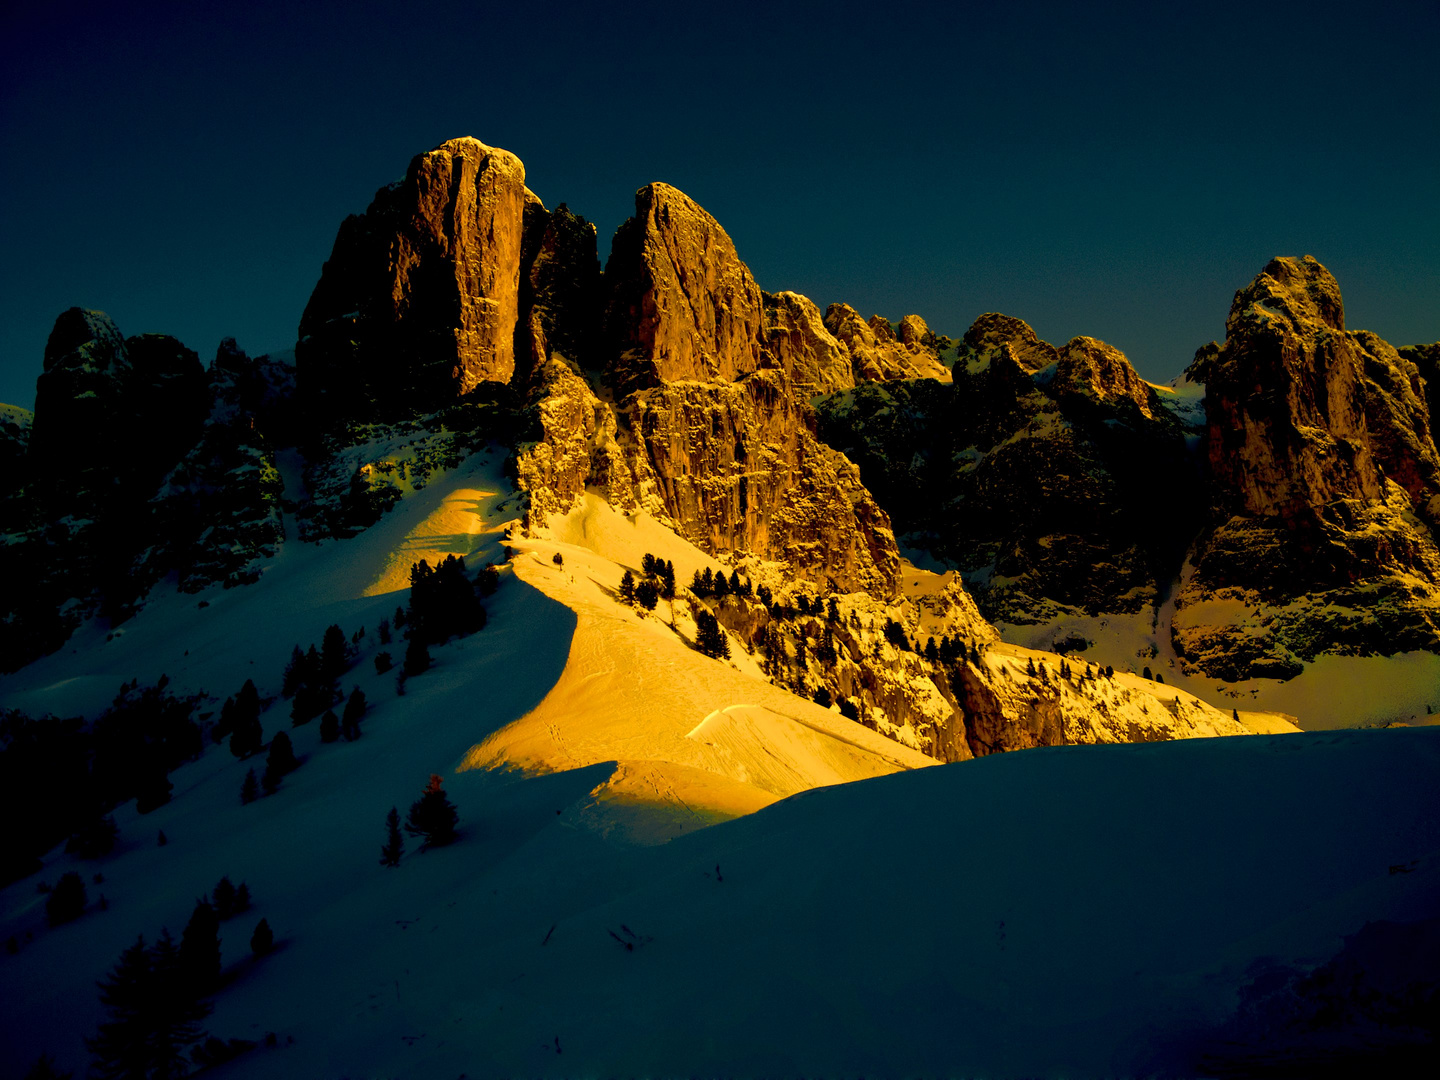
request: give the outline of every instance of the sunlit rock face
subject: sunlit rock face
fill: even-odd
[[[1090,338],[1077,338],[1057,351],[1020,319],[991,313],[980,317],[960,342],[951,386],[929,381],[861,385],[819,403],[820,436],[859,463],[866,483],[893,517],[898,531],[960,566],[986,617],[1014,622],[1044,622],[1068,613],[1133,612],[1154,601],[1199,522],[1184,500],[1153,499],[1154,475],[1187,476],[1184,428],[1119,350]]]
[[[934,346],[936,340],[920,316],[908,315],[902,322],[898,337],[887,320],[877,315],[865,322],[849,304],[831,304],[825,313],[824,326],[844,347],[850,356],[855,381],[882,381],[923,378],[944,379],[948,373]]]
[[[296,353],[301,386],[328,415],[362,415],[401,405],[432,408],[487,381],[509,382],[515,368],[515,330],[520,317],[521,276],[527,217],[543,231],[538,198],[525,187],[525,170],[518,157],[472,138],[458,138],[413,159],[404,179],[378,191],[367,212],[346,219],[302,318]]]
[[[827,330],[817,306],[807,298],[792,291],[775,294],[763,293],[765,316],[765,343],[776,364],[790,375],[798,392],[806,397],[850,388],[855,382],[850,352]]]
[[[1189,374],[1206,385],[1208,464],[1218,511],[1213,530],[1198,548],[1195,571],[1180,592],[1173,633],[1177,650],[1197,669],[1219,677],[1289,676],[1320,651],[1383,652],[1440,646],[1440,560],[1432,529],[1440,515],[1440,470],[1420,368],[1423,350],[1407,357],[1368,331],[1346,331],[1340,287],[1318,260],[1276,258],[1234,299],[1224,343],[1200,349]]]
[[[610,354],[607,376],[620,393],[680,380],[729,381],[762,367],[764,318],[762,294],[722,226],[689,197],[667,184],[653,183],[636,192],[636,214],[616,231],[606,271],[607,290],[606,329]]]

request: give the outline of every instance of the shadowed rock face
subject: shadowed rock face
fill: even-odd
[[[1094,339],[1078,338],[1057,351],[1018,319],[989,313],[976,321],[960,345],[951,386],[925,381],[863,385],[820,402],[820,436],[859,463],[866,483],[895,520],[897,531],[961,566],[985,616],[1015,622],[1047,621],[1065,610],[1089,613],[1134,611],[1155,600],[1200,520],[1180,506],[1154,504],[1151,481],[1158,471],[1186,474],[1184,428],[1164,409],[1155,390],[1137,376],[1122,352]]]
[[[520,314],[521,277],[527,218],[544,208],[526,187],[524,167],[516,156],[469,138],[453,139],[413,159],[403,181],[381,189],[365,213],[346,219],[303,316],[296,356],[301,387],[331,415],[375,412],[377,405],[434,407],[487,381],[509,382],[515,368],[515,333]]]
[[[617,230],[605,274],[609,296],[605,319],[610,361],[606,375],[620,393],[680,380],[730,381],[763,366],[764,316],[762,294],[723,227],[688,196],[664,183],[653,183],[636,192],[636,214]]]
[[[1218,510],[1214,528],[1199,550],[1194,574],[1179,594],[1174,631],[1176,649],[1201,671],[1230,678],[1297,673],[1301,661],[1324,651],[1383,652],[1440,646],[1440,555],[1432,531],[1440,515],[1440,462],[1430,429],[1430,414],[1418,365],[1372,333],[1346,331],[1339,284],[1319,262],[1310,257],[1275,259],[1234,299],[1224,344],[1201,349],[1189,373],[1206,384],[1208,463]]]

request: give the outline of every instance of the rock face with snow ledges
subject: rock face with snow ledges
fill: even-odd
[[[1256,675],[1287,677],[1320,652],[1368,653],[1440,648],[1440,552],[1433,533],[1440,505],[1440,467],[1420,372],[1416,364],[1372,333],[1346,330],[1340,286],[1317,259],[1275,258],[1233,301],[1224,343],[1201,348],[1189,374],[1206,385],[1208,463],[1217,502],[1217,519],[1197,552],[1194,568],[1179,596],[1173,632],[1177,653],[1203,673],[1233,679]]]
[[[527,219],[540,202],[525,186],[525,167],[515,155],[471,138],[457,138],[413,159],[403,180],[379,190],[366,213],[346,219],[301,320],[297,359],[302,385],[331,415],[358,414],[403,404],[434,407],[448,396],[463,395],[484,381],[508,382],[515,369],[515,333],[520,314],[522,257]]]
[[[902,322],[902,334],[898,337],[887,320],[877,315],[865,322],[850,305],[838,303],[828,306],[824,321],[826,329],[843,345],[850,355],[854,379],[879,382],[901,379],[945,379],[948,373],[934,348],[934,338],[919,316],[909,315]]]

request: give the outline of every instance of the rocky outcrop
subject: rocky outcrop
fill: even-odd
[[[636,213],[616,231],[605,273],[608,294],[605,324],[610,360],[606,375],[620,394],[679,380],[730,381],[763,366],[764,316],[762,294],[722,226],[689,197],[667,184],[653,183],[636,192]]]
[[[1014,622],[1048,621],[1063,613],[1131,612],[1155,601],[1200,521],[1182,502],[1156,502],[1149,494],[1155,474],[1186,475],[1184,429],[1116,348],[1082,337],[1055,351],[1020,320],[989,313],[976,321],[959,346],[953,386],[929,382],[866,384],[825,399],[819,407],[821,437],[860,464],[862,477],[910,541],[960,565],[986,617]]]
[[[1053,346],[1039,339],[1029,325],[1019,319],[997,313],[986,313],[978,317],[963,337],[962,354],[967,364],[978,370],[985,366],[1001,351],[1007,348],[1018,366],[1028,373],[1036,373],[1059,361],[1059,353]]]
[[[1140,377],[1124,354],[1116,348],[1094,338],[1075,337],[1059,350],[1052,391],[1059,398],[1070,396],[1098,404],[1120,406],[1128,401],[1141,416],[1149,420],[1169,420],[1168,414],[1163,414],[1157,390]]]
[[[807,397],[843,390],[856,384],[850,353],[827,329],[817,306],[807,298],[791,291],[775,294],[763,293],[765,321],[765,345],[777,365],[788,374],[801,394]]]
[[[1208,460],[1217,513],[1179,598],[1172,632],[1177,650],[1194,669],[1228,678],[1292,675],[1319,652],[1390,652],[1414,648],[1440,648],[1440,554],[1432,531],[1440,515],[1440,462],[1429,424],[1429,409],[1418,365],[1373,334],[1346,330],[1340,287],[1322,264],[1310,257],[1275,259],[1236,297],[1227,322],[1226,342],[1200,349],[1189,375],[1206,386]]]
[[[824,326],[845,348],[850,355],[854,379],[880,382],[901,379],[947,379],[948,372],[934,348],[934,338],[919,316],[907,316],[902,322],[902,335],[897,336],[888,321],[877,315],[866,323],[852,307],[842,303],[830,305],[825,314]]]
[[[561,203],[552,214],[537,210],[532,213],[544,220],[533,255],[527,259],[522,285],[523,325],[517,325],[515,349],[518,364],[523,358],[529,369],[518,373],[523,384],[531,371],[556,352],[573,361],[587,361],[595,350],[603,304],[595,227]],[[527,234],[535,235],[539,222],[527,226]]]
[[[27,473],[26,464],[33,418],[33,413],[29,410],[6,404],[0,404],[0,505],[11,497],[25,484]]]
[[[431,409],[488,381],[508,382],[515,370],[515,333],[521,314],[521,279],[528,217],[532,233],[544,230],[539,200],[526,187],[524,166],[514,155],[469,137],[450,140],[412,160],[404,180],[381,189],[364,214],[347,218],[303,315],[296,355],[301,388],[327,417],[357,417],[407,408]]]
[[[293,394],[293,372],[284,364],[266,357],[251,360],[230,337],[222,341],[208,373],[210,409],[199,437],[170,472],[151,501],[153,543],[138,560],[137,573],[143,581],[153,581],[170,572],[178,572],[181,591],[195,592],[217,581],[229,587],[258,579],[258,562],[275,554],[284,537],[280,498],[283,486],[266,433],[280,423],[280,411]]]

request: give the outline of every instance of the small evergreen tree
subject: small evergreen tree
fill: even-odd
[[[691,592],[698,597],[702,597],[705,595],[704,590],[704,585],[700,570],[695,570],[690,587]]]
[[[933,636],[930,636],[927,640],[924,651],[924,655],[927,660],[931,662],[938,662],[939,658],[939,649]]]
[[[701,586],[696,594],[702,597],[706,597],[714,595],[714,576],[712,570],[707,567],[704,571],[701,581]]]
[[[348,666],[347,648],[345,634],[337,624],[333,624],[326,629],[322,640],[320,678],[320,682],[332,684],[340,678]]]
[[[558,551],[553,554],[552,561],[555,566],[563,566],[564,562],[562,554]]]
[[[830,708],[833,702],[832,696],[828,688],[822,684],[816,690],[813,695],[812,699],[816,704],[826,708]]]
[[[393,660],[389,651],[383,651],[377,653],[374,659],[374,663],[377,674],[383,674],[391,670],[393,666]]]
[[[83,914],[87,901],[85,886],[78,872],[71,871],[63,874],[46,899],[45,908],[49,925],[53,927],[77,919]]]
[[[298,644],[294,648],[289,662],[284,671],[282,683],[282,696],[287,699],[292,698],[304,677],[304,669],[305,657]]]
[[[1037,670],[1033,658],[1033,657],[1027,659],[1026,672],[1028,676],[1033,677],[1037,676]]]
[[[213,890],[213,905],[215,913],[220,920],[229,920],[236,912],[236,888],[227,876],[223,876]]]
[[[391,627],[390,620],[387,618],[381,620],[377,628],[379,641],[382,645],[391,643]]]
[[[839,703],[839,710],[841,715],[853,721],[859,722],[859,712],[858,707],[852,699],[842,698]]]
[[[198,902],[182,935],[178,953],[178,961],[181,977],[190,993],[197,999],[208,996],[216,989],[221,969],[221,954],[219,936],[220,919],[211,903],[203,899]]]
[[[658,576],[660,595],[667,600],[673,600],[676,590],[676,582],[673,562],[667,560],[659,565]]]
[[[635,600],[636,590],[635,581],[633,573],[627,568],[622,577],[619,589],[619,595],[621,600],[626,603],[631,603]]]
[[[1232,708],[1232,718],[1236,723],[1240,723],[1240,720],[1238,712],[1238,708]]]
[[[659,597],[659,591],[654,580],[647,578],[639,583],[635,590],[635,599],[647,612],[655,609]]]
[[[340,738],[340,721],[332,708],[326,711],[321,719],[319,730],[321,743],[334,743]]]
[[[481,596],[488,597],[492,595],[498,590],[500,578],[498,568],[492,563],[482,568],[478,576],[476,584]]]
[[[276,734],[270,745],[263,782],[267,792],[273,792],[278,786],[281,778],[299,766],[294,755],[292,741],[283,731]]]
[[[360,723],[367,709],[367,704],[365,694],[359,687],[355,687],[347,700],[341,722],[341,732],[347,741],[354,741],[360,737]]]
[[[255,928],[250,941],[251,953],[257,958],[267,955],[274,949],[274,938],[273,933],[266,919],[262,918]]]
[[[431,665],[431,658],[424,640],[420,635],[412,636],[407,649],[402,672],[407,677],[412,677],[428,670]]]
[[[246,777],[242,784],[240,796],[242,805],[247,805],[258,798],[259,792],[255,771],[252,767],[247,773]]]
[[[192,993],[185,981],[177,949],[168,933],[164,931],[154,947],[147,949],[142,938],[124,952],[108,978],[100,984],[101,1001],[110,1017],[86,1043],[94,1056],[93,1069],[96,1076],[106,1078],[169,1078],[183,1076],[188,1069],[185,1049],[205,1036],[200,1024],[211,1008]]]
[[[1155,672],[1155,681],[1163,685],[1165,681],[1161,672]]]
[[[1142,676],[1146,679],[1154,681],[1151,669],[1148,665],[1143,668]]]
[[[642,556],[642,573],[647,577],[653,577],[656,573],[657,562],[654,554],[647,552]]]
[[[432,774],[422,796],[411,806],[406,823],[406,832],[422,837],[422,850],[451,843],[456,837],[457,811],[449,801],[442,787],[443,781],[440,776]]]
[[[243,882],[236,889],[234,910],[236,915],[249,909],[251,905],[251,895],[247,884]]]
[[[730,584],[725,574],[721,571],[714,574],[712,590],[715,597],[722,600],[731,592]]]
[[[388,867],[398,867],[403,853],[404,845],[397,808],[392,807],[387,816],[386,825],[386,842],[382,847],[380,863]]]

